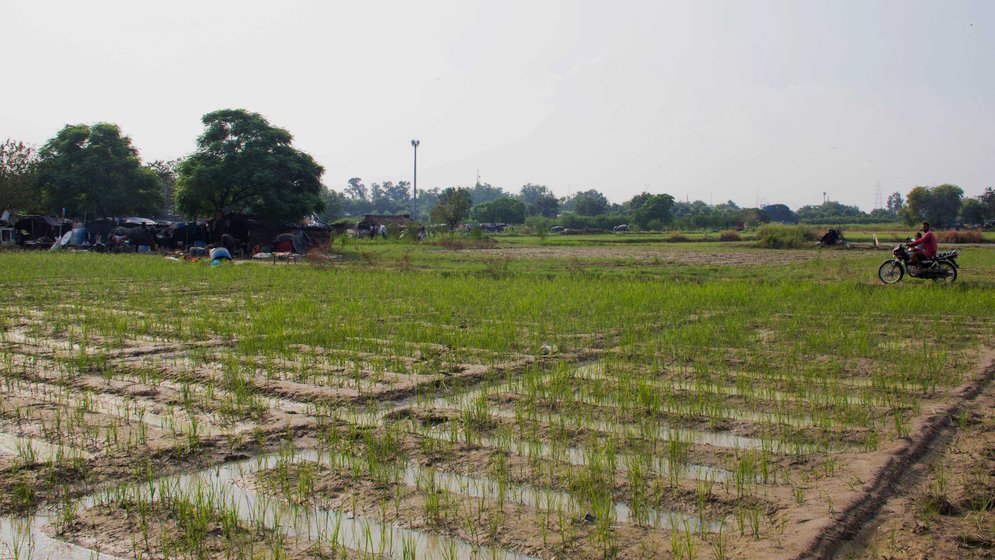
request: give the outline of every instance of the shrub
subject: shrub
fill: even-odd
[[[685,242],[689,241],[689,237],[680,231],[675,231],[668,235],[665,240],[669,242]]]
[[[976,230],[948,230],[938,232],[937,237],[938,241],[942,243],[980,243],[984,242],[981,232]]]
[[[811,235],[804,226],[791,226],[779,224],[766,224],[759,227],[756,234],[758,246],[766,248],[797,248],[805,246],[807,242],[812,240],[808,237]]]
[[[740,237],[737,231],[733,230],[724,230],[720,232],[719,239],[721,241],[740,241]]]

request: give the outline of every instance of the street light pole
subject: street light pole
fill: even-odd
[[[417,218],[417,149],[421,141],[412,138],[411,143],[414,150],[414,162],[413,187],[412,218]]]

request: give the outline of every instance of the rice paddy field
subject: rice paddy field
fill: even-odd
[[[962,461],[949,460],[936,493],[968,520],[956,535],[945,535],[943,503],[921,516],[939,540],[969,535],[959,557],[986,557],[995,538],[995,425],[977,409],[991,391],[995,310],[995,248],[965,247],[960,278],[952,285],[912,280],[884,287],[875,276],[888,251],[762,250],[735,243],[619,243],[581,239],[559,244],[523,239],[412,244],[345,241],[298,264],[238,263],[216,267],[149,255],[2,253],[0,281],[0,558],[399,558],[739,558],[888,557],[888,539],[873,530],[881,510],[927,480],[936,485],[936,470],[959,432],[972,429],[982,443]]]

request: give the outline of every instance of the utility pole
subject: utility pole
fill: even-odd
[[[417,149],[420,143],[420,140],[412,139],[410,144],[413,146],[414,154],[413,181],[412,214],[413,219],[417,219]]]

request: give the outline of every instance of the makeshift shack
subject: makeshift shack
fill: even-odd
[[[356,226],[357,235],[361,236],[368,236],[372,237],[390,230],[402,229],[416,222],[410,218],[410,214],[402,214],[398,215],[365,215],[363,220],[359,221]]]
[[[32,244],[38,243],[45,244],[53,242],[66,232],[72,229],[73,225],[71,221],[48,216],[31,215],[22,217],[14,223],[14,227],[21,243]]]
[[[157,244],[170,250],[178,248],[185,248],[197,245],[207,245],[210,238],[208,228],[206,222],[176,222],[161,231],[156,236],[156,240]]]

